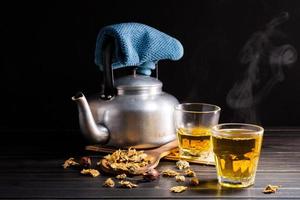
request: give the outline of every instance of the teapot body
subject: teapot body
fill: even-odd
[[[161,92],[153,94],[149,93],[135,94],[117,95],[113,98],[109,100],[102,100],[99,93],[87,98],[88,103],[95,121],[95,123],[105,126],[109,131],[109,138],[105,146],[121,147],[150,148],[160,146],[176,138],[173,117],[174,108],[178,104],[178,100],[174,97],[164,92]]]
[[[151,148],[159,146],[175,139],[175,128],[173,120],[174,109],[178,102],[176,98],[162,91],[162,84],[158,79],[158,75],[157,54],[153,55],[153,59],[148,60],[148,54],[138,55],[133,51],[129,51],[125,56],[125,64],[119,60],[117,63],[122,63],[121,67],[125,67],[128,69],[133,69],[133,74],[115,80],[113,70],[118,68],[115,66],[116,55],[123,54],[122,48],[116,51],[118,41],[113,36],[105,35],[105,41],[96,47],[102,53],[96,52],[96,56],[99,56],[101,62],[95,62],[101,66],[103,77],[102,93],[93,95],[86,99],[84,95],[80,92],[71,98],[77,103],[79,114],[79,122],[82,133],[93,143],[102,144],[119,148],[131,147],[138,148]],[[151,65],[150,69],[156,69],[155,78],[147,75],[141,75],[136,73],[136,69],[147,69]],[[176,59],[182,57],[182,46],[180,44],[179,48],[179,56],[168,56],[164,59]],[[127,63],[127,60],[134,57],[142,60],[138,63],[132,62]],[[173,54],[175,49],[171,47],[170,54]],[[181,43],[175,40],[175,44]],[[103,40],[98,39],[98,42]]]

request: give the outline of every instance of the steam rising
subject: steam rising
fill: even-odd
[[[293,46],[284,43],[279,45],[274,43],[283,39],[284,35],[281,31],[277,30],[278,26],[287,21],[289,17],[288,13],[284,12],[270,21],[266,26],[264,30],[255,32],[246,43],[241,51],[240,60],[240,64],[247,66],[241,80],[238,80],[232,87],[227,95],[226,99],[228,106],[234,110],[235,118],[234,120],[239,120],[243,122],[254,123],[259,123],[257,115],[257,107],[262,100],[267,96],[275,84],[284,80],[285,78],[284,69],[296,62],[297,58],[297,53]],[[267,78],[265,80],[266,73],[268,71]]]

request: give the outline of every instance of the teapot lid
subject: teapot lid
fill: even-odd
[[[149,76],[141,75],[130,75],[128,76],[122,77],[116,80],[115,83],[115,87],[117,88],[118,92],[118,94],[122,94],[127,91],[128,92],[134,93],[147,92],[161,92],[162,84],[162,82],[155,78]]]

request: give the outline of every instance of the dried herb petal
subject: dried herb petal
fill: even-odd
[[[186,190],[188,188],[185,186],[177,186],[170,188],[170,191],[176,193],[180,193]]]
[[[94,169],[83,169],[83,171],[82,169],[80,173],[86,175],[91,175],[92,177],[96,177],[100,175],[99,171]]]
[[[115,182],[110,178],[106,179],[106,180],[103,185],[105,187],[114,187],[115,186]]]
[[[126,179],[127,175],[125,174],[120,174],[116,176],[117,179],[122,180]]]
[[[72,158],[70,158],[63,163],[65,164],[62,165],[64,169],[69,168],[67,167],[79,165],[79,163],[75,162],[75,159],[71,157]]]
[[[118,183],[121,184],[121,187],[127,188],[131,188],[129,189],[133,188],[138,187],[138,185],[133,183],[129,181],[125,181],[123,180]]]
[[[188,169],[184,171],[185,176],[190,177],[195,177],[196,175],[196,174],[193,170],[189,169]]]
[[[176,167],[180,170],[189,168],[190,166],[188,162],[183,160],[180,160],[176,162]]]
[[[165,169],[167,170],[162,171],[162,175],[166,177],[175,177],[175,176],[179,175],[179,173],[175,171],[170,169]]]
[[[280,186],[272,185],[267,185],[265,189],[264,188],[263,193],[267,194],[274,193],[278,190]]]
[[[185,181],[185,177],[180,175],[176,175],[178,176],[175,176],[176,182],[184,182]]]
[[[147,154],[142,151],[138,151],[132,148],[127,149],[129,150],[120,150],[120,149],[116,151],[111,154],[109,154],[104,157],[108,162],[109,167],[110,167],[114,170],[118,170],[127,171],[134,174],[141,168],[146,166],[150,163],[150,159],[149,159]],[[98,162],[99,165],[102,162]]]

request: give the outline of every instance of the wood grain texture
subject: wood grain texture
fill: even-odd
[[[196,187],[189,186],[188,183],[179,184],[172,178],[167,178],[161,177],[153,182],[139,183],[139,187],[134,189],[112,188],[102,188],[103,181],[109,176],[103,175],[96,178],[81,175],[78,170],[72,169],[68,169],[64,170],[61,166],[64,160],[71,156],[78,157],[82,155],[88,155],[92,156],[94,163],[103,155],[89,152],[85,152],[79,149],[76,153],[75,149],[84,146],[76,145],[68,151],[69,145],[64,150],[59,142],[54,145],[37,143],[33,142],[34,146],[30,142],[26,145],[21,143],[12,149],[10,144],[2,141],[0,149],[0,199],[89,199],[154,199],[168,199],[172,198],[177,199],[253,199],[257,198],[262,199],[300,199],[300,132],[292,131],[285,135],[276,133],[269,132],[264,138],[263,149],[258,168],[255,185],[249,188],[243,189],[232,189],[222,188],[217,184],[215,168],[211,166],[192,164],[192,168],[196,171],[197,175],[200,179],[200,185]],[[262,190],[268,184],[280,185],[282,186],[276,194],[263,194]],[[179,194],[170,193],[169,188],[176,185],[186,185],[189,187],[187,191]],[[175,169],[175,164],[171,161],[162,161],[157,169],[160,171],[168,168]]]

